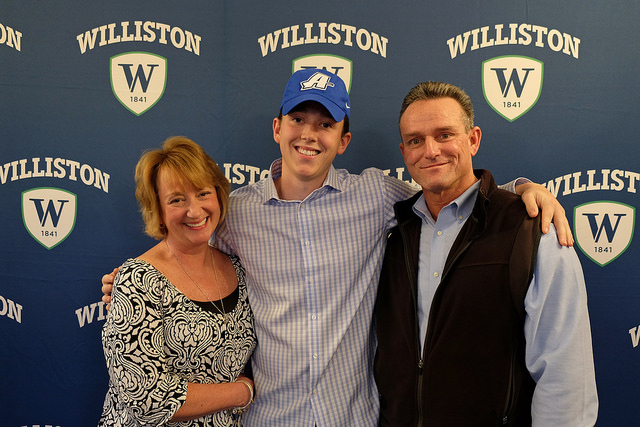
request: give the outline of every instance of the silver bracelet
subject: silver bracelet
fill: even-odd
[[[248,382],[242,379],[239,379],[235,381],[238,382],[242,383],[247,386],[250,392],[250,399],[248,403],[244,406],[242,407],[237,407],[232,409],[232,414],[237,415],[239,415],[243,413],[249,405],[253,403],[254,397],[254,389],[252,385]]]

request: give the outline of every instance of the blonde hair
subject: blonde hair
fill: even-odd
[[[219,223],[223,222],[226,215],[230,190],[230,184],[220,169],[210,156],[197,144],[184,136],[175,136],[164,141],[161,149],[151,150],[144,152],[136,166],[135,175],[136,189],[135,193],[145,225],[145,233],[151,237],[160,240],[167,236],[167,231],[162,223],[160,203],[158,197],[158,177],[161,170],[173,173],[181,182],[190,184],[197,188],[203,188],[210,185],[215,187],[221,213]]]

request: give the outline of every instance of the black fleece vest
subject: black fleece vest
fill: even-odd
[[[424,349],[420,349],[419,329],[417,315],[417,276],[421,220],[411,209],[418,195],[395,206],[399,224],[390,234],[383,264],[376,308],[378,344],[374,370],[381,401],[380,426],[531,426],[530,405],[535,384],[527,371],[524,360],[524,299],[532,277],[540,234],[540,218],[530,219],[519,196],[497,189],[490,172],[480,170],[475,172],[482,182],[473,212],[458,235],[448,256],[439,286],[432,305]]]

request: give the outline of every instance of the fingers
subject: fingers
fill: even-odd
[[[111,273],[103,275],[101,280],[103,285],[109,285],[113,284],[114,279],[119,269],[117,268],[115,268]]]
[[[102,284],[101,290],[103,294],[102,300],[106,305],[107,310],[111,309],[110,308],[111,302],[111,294],[113,290],[113,285],[114,279],[119,269],[115,268],[112,273],[104,275],[101,280]]]
[[[526,209],[530,217],[534,217],[541,213],[541,227],[544,234],[548,233],[550,228],[552,220],[557,231],[557,237],[560,244],[564,246],[572,246],[574,241],[565,210],[555,197],[544,187],[538,184],[529,183],[523,185],[522,201],[525,203]]]
[[[574,241],[570,225],[566,216],[564,208],[558,203],[553,218],[553,222],[556,228],[559,243],[563,246],[573,246]]]
[[[111,284],[103,284],[103,286],[101,288],[102,293],[106,296],[110,296],[113,290],[113,285]]]
[[[111,297],[110,295],[106,295],[106,294],[102,296],[102,300],[106,305],[108,310],[109,308],[110,310]]]
[[[563,210],[559,203],[554,203],[557,201],[553,198],[548,198],[540,194],[538,204],[540,205],[541,215],[541,222],[542,232],[545,234],[549,232],[550,226],[555,214],[556,210],[558,207]]]
[[[542,230],[545,234],[549,232],[551,222],[553,222],[556,229],[558,241],[562,246],[573,246],[574,242],[570,225],[566,216],[565,210],[557,200],[551,196],[540,202],[541,212],[542,210],[541,222]]]
[[[539,212],[538,203],[535,193],[530,192],[525,192],[522,196],[522,200],[525,205],[528,215],[533,218],[537,216]]]

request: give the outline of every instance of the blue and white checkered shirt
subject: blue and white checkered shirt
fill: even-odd
[[[246,269],[250,303],[254,312],[258,344],[252,359],[257,399],[242,418],[245,426],[376,426],[378,422],[379,402],[372,371],[375,339],[371,324],[387,230],[395,225],[393,205],[419,191],[415,186],[388,176],[378,169],[368,169],[357,175],[331,168],[323,185],[302,201],[288,201],[279,199],[274,183],[281,175],[281,159],[272,164],[268,178],[232,192],[227,219],[217,233],[215,245],[224,251],[239,254]]]

